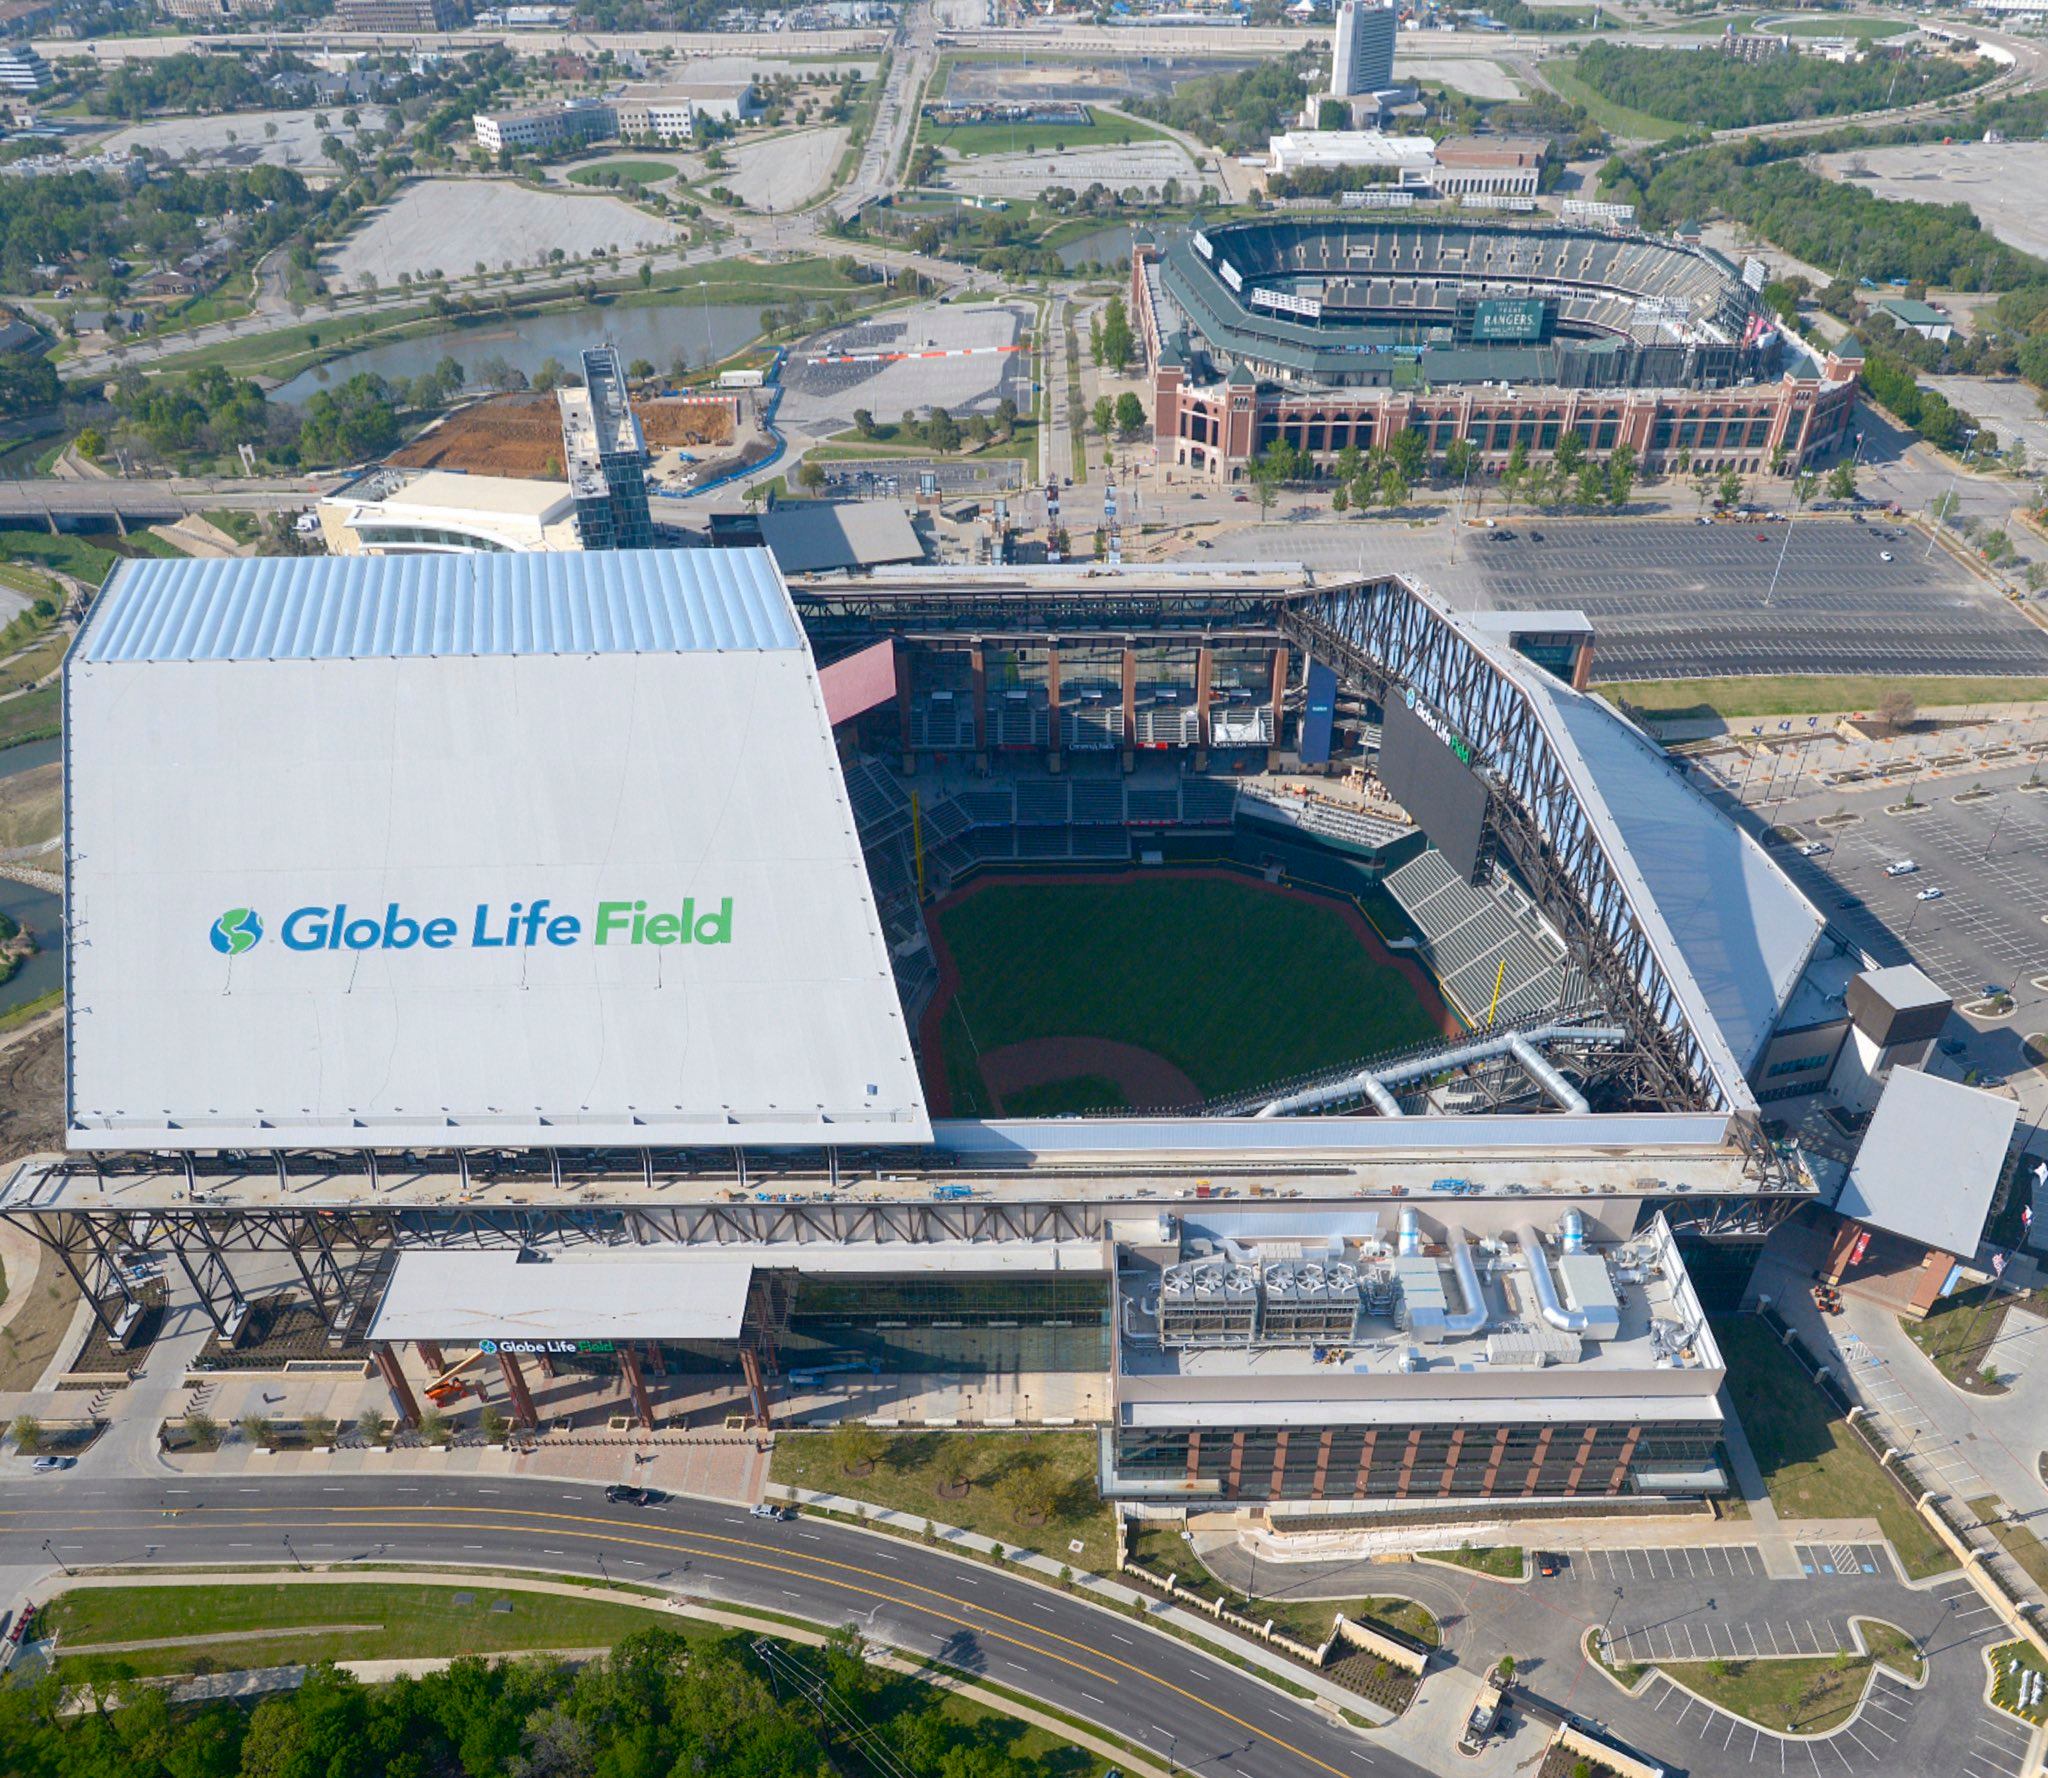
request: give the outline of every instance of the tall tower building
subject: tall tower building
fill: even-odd
[[[1392,87],[1397,22],[1396,5],[1371,3],[1367,0],[1343,0],[1337,10],[1331,93],[1338,98],[1360,97]]]
[[[557,391],[564,436],[564,459],[584,549],[592,551],[653,548],[655,541],[646,485],[649,457],[638,420],[631,411],[623,365],[616,349],[608,346],[582,352],[583,388]]]

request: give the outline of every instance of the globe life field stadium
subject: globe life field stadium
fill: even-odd
[[[1434,458],[1461,437],[1479,447],[1478,471],[1497,473],[1516,444],[1541,459],[1572,431],[1598,457],[1625,443],[1650,470],[1676,469],[1680,457],[1710,471],[1812,465],[1843,443],[1853,410],[1857,363],[1832,353],[1821,359],[1764,313],[1739,271],[1711,250],[1647,237],[1569,228],[1297,216],[1175,231],[1133,253],[1131,301],[1154,379],[1153,416],[1161,458],[1231,480],[1275,440],[1324,462],[1347,445],[1370,451],[1410,427],[1423,435]]]
[[[61,1255],[117,1348],[146,1323],[134,1256],[154,1254],[218,1329],[205,1363],[272,1363],[286,1300],[302,1332],[289,1357],[377,1366],[402,1416],[461,1364],[523,1423],[601,1407],[641,1425],[790,1425],[872,1411],[906,1423],[1068,1423],[1096,1432],[1104,1488],[1138,1503],[1278,1502],[1304,1514],[1370,1502],[1696,1496],[1720,1487],[1719,1355],[1704,1310],[1739,1294],[1763,1235],[1813,1195],[1762,1136],[1756,1094],[1824,923],[1783,874],[1627,724],[1573,686],[1592,638],[1557,615],[1462,617],[1390,574],[1321,585],[1287,567],[963,570],[789,586],[763,550],[122,563],[66,658],[68,1144],[0,1180],[0,1215]],[[931,988],[928,897],[985,869],[1167,855],[1193,847],[1241,866],[1402,896],[1439,980],[1468,982],[1469,1031],[1169,1116],[931,1119],[908,1031]],[[1374,770],[1379,815],[1281,796],[1266,771]],[[1277,976],[1262,987],[1283,1008],[1323,985]]]

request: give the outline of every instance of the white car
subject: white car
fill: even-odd
[[[1885,874],[1889,877],[1901,877],[1916,873],[1919,867],[1916,862],[1909,858],[1892,861],[1885,866]]]
[[[764,1502],[756,1504],[750,1508],[750,1517],[778,1521],[794,1518],[794,1510]]]
[[[1829,848],[1825,842],[1811,841],[1801,844],[1797,849],[1798,855],[1805,858],[1809,858],[1821,855],[1827,852]]]
[[[1931,886],[1918,892],[1915,899],[1921,902],[1928,902],[1941,899],[1945,893],[1939,886]]]
[[[1884,550],[1880,552],[1880,560],[1885,563],[1892,563],[1894,559],[1893,553],[1888,550]]]

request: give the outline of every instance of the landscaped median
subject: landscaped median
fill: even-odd
[[[1855,1718],[1880,1665],[1914,1686],[1924,1681],[1927,1666],[1917,1643],[1893,1625],[1868,1618],[1851,1618],[1850,1629],[1858,1648],[1829,1656],[1797,1656],[1638,1664],[1612,1661],[1602,1647],[1598,1630],[1588,1631],[1586,1650],[1603,1672],[1629,1692],[1638,1693],[1656,1672],[1716,1707],[1777,1734],[1820,1737]]]

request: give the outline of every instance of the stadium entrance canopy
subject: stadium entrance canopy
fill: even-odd
[[[123,563],[100,598],[67,662],[67,1143],[74,1149],[625,1147],[929,1142],[928,1116],[810,650],[770,555],[743,550]]]

